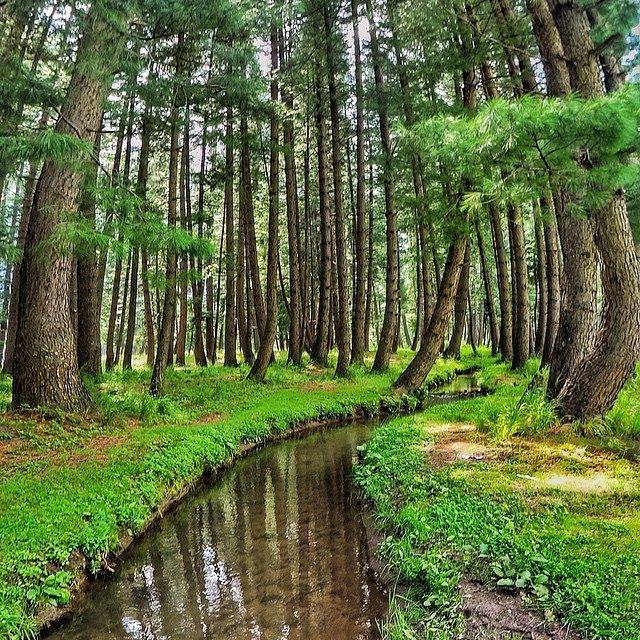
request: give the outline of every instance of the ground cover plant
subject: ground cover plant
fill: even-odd
[[[418,415],[395,419],[378,429],[364,450],[356,481],[372,504],[387,535],[381,549],[407,589],[397,595],[386,631],[389,638],[408,637],[438,639],[465,637],[465,629],[472,624],[463,612],[464,581],[471,577],[496,593],[515,594],[528,607],[539,611],[542,622],[570,628],[582,638],[636,638],[640,633],[640,609],[637,596],[640,585],[640,490],[638,462],[639,450],[631,417],[624,428],[616,430],[622,412],[616,408],[595,434],[592,429],[550,421],[549,410],[530,383],[537,372],[535,361],[516,374],[496,362],[479,374],[488,386],[499,383],[496,394],[429,408]],[[634,384],[622,396],[621,402],[628,403]],[[505,610],[495,615],[510,618]],[[507,633],[497,624],[495,632]]]

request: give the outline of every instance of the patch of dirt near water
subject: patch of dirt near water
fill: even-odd
[[[466,621],[465,640],[579,640],[579,636],[574,632],[554,621],[547,620],[542,612],[528,609],[520,596],[515,593],[488,590],[487,586],[478,581],[465,577],[460,582],[459,587],[462,600],[462,612]]]

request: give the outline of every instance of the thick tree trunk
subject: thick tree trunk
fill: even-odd
[[[555,398],[569,377],[573,369],[592,344],[596,310],[595,297],[595,288],[597,281],[597,265],[595,248],[593,242],[593,222],[587,218],[573,217],[565,210],[569,196],[560,185],[553,185],[555,206],[563,259],[560,321],[552,354],[547,360],[551,364],[547,391],[550,398]],[[547,0],[527,0],[527,6],[545,70],[548,94],[555,97],[567,96],[572,90],[571,81],[563,44]]]
[[[44,165],[35,191],[26,238],[22,267],[16,347],[13,370],[13,403],[15,407],[49,405],[72,411],[85,409],[90,403],[89,395],[81,381],[71,318],[69,287],[72,264],[72,254],[53,241],[68,212],[77,210],[82,176],[67,165],[47,159]],[[86,23],[86,31],[80,44],[68,91],[56,127],[57,132],[78,136],[90,144],[94,143],[96,132],[99,128],[103,105],[108,89],[121,40],[111,20],[105,20],[103,3],[97,0],[91,6]],[[42,259],[42,246],[48,246],[46,259]],[[112,53],[106,54],[108,47]]]
[[[573,369],[557,397],[560,415],[583,419],[600,416],[612,406],[626,381],[633,375],[640,353],[640,268],[630,227],[624,192],[615,192],[607,204],[591,213],[595,226],[595,242],[602,264],[601,273],[604,307],[599,329],[592,348]],[[563,0],[553,4],[553,14],[567,59],[572,90],[587,98],[599,97],[604,93],[596,50],[590,38],[588,21],[583,7],[572,0]]]

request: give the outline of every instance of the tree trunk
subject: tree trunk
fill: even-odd
[[[555,217],[555,211],[550,193],[542,197],[542,222],[547,256],[546,273],[548,297],[547,322],[544,347],[542,355],[542,364],[547,365],[551,358],[554,348],[560,320],[560,270],[557,223]]]
[[[225,253],[225,331],[224,366],[238,367],[237,356],[237,333],[235,311],[235,275],[234,271],[235,263],[234,202],[233,194],[234,186],[233,112],[232,108],[228,106],[225,139],[225,155],[226,159],[224,203],[225,217],[225,234],[226,238]]]
[[[150,385],[150,393],[156,397],[161,393],[166,370],[169,360],[175,320],[176,302],[176,283],[177,255],[173,243],[169,242],[166,252],[165,285],[165,292],[157,343],[157,350]],[[178,177],[180,157],[180,112],[179,99],[181,90],[177,85],[174,89],[173,102],[170,117],[170,141],[167,224],[170,231],[175,231],[177,219]],[[175,64],[176,76],[180,77],[183,68],[184,40],[184,32],[178,35],[178,44],[175,56]]]
[[[593,222],[587,218],[573,217],[565,210],[569,196],[560,185],[553,185],[555,206],[563,259],[563,265],[560,320],[550,364],[547,392],[552,399],[556,397],[568,379],[575,366],[592,345],[596,311],[595,289],[597,281],[597,264],[595,248],[593,241]],[[567,96],[572,90],[570,74],[563,44],[547,0],[527,0],[527,7],[545,71],[548,94],[555,97]]]
[[[338,350],[338,357],[335,375],[339,377],[347,376],[350,359],[349,310],[348,287],[347,253],[342,188],[342,158],[339,108],[336,81],[336,53],[333,46],[334,36],[328,8],[325,3],[323,10],[327,65],[331,132],[332,167],[333,181],[334,203],[336,276],[337,284],[336,317],[336,342]]]
[[[54,240],[68,212],[77,210],[82,176],[67,165],[47,159],[36,188],[27,231],[24,256],[22,264],[16,346],[13,370],[13,403],[15,407],[49,405],[72,411],[85,409],[91,401],[80,376],[71,317],[69,287],[73,256]],[[93,145],[99,127],[103,107],[122,39],[110,20],[104,20],[104,4],[96,0],[90,8],[69,87],[56,127],[56,132],[76,135]],[[48,246],[47,259],[42,260],[41,247]]]
[[[242,145],[241,149],[244,180],[246,185],[245,189],[246,199],[245,220],[246,225],[245,231],[247,246],[247,256],[251,281],[251,286],[257,326],[259,336],[263,336],[266,320],[265,303],[262,288],[258,258],[253,201],[248,125],[247,118],[243,115],[241,119],[241,135]]]
[[[438,355],[448,326],[458,287],[458,281],[462,270],[469,241],[465,236],[460,236],[453,241],[449,248],[444,270],[438,292],[436,303],[426,332],[418,352],[405,370],[394,383],[394,389],[409,393],[415,391],[422,386]]]
[[[454,324],[451,338],[448,346],[444,353],[445,357],[460,359],[460,351],[465,325],[466,314],[468,303],[470,268],[470,242],[467,242],[462,267],[459,275],[454,307]]]
[[[536,245],[536,279],[538,287],[537,306],[537,320],[535,334],[535,354],[540,355],[543,353],[546,340],[546,331],[548,323],[547,319],[548,313],[548,303],[547,254],[541,210],[538,202],[534,202],[534,226]]]
[[[370,42],[376,92],[378,97],[378,114],[383,157],[383,181],[385,200],[386,240],[385,310],[382,327],[372,371],[382,371],[387,369],[392,351],[394,339],[398,330],[399,270],[398,220],[394,204],[394,188],[392,172],[392,152],[389,120],[384,95],[384,81],[382,71],[382,63],[371,0],[366,0],[366,7],[370,30]]]
[[[331,315],[331,270],[332,266],[331,249],[331,224],[329,207],[327,159],[326,154],[326,128],[323,97],[320,80],[320,69],[316,68],[316,104],[315,109],[317,145],[320,229],[321,247],[319,258],[319,296],[317,322],[314,345],[312,351],[312,357],[316,363],[326,367],[329,348],[329,335]]]
[[[141,279],[143,294],[145,324],[146,346],[146,362],[147,366],[152,367],[154,363],[155,345],[155,330],[150,288],[149,285],[148,254],[146,248],[141,248]]]
[[[609,202],[591,213],[595,226],[595,243],[602,262],[601,275],[604,305],[600,326],[593,347],[574,368],[557,397],[560,415],[584,420],[602,415],[612,407],[621,389],[634,372],[640,353],[640,269],[631,232],[624,193],[619,191],[612,194]],[[553,14],[567,59],[572,89],[583,97],[592,98],[604,95],[595,47],[590,38],[588,21],[582,6],[570,0],[555,3]]]
[[[283,129],[287,226],[288,253],[289,263],[289,286],[290,298],[289,313],[290,317],[289,334],[288,361],[297,367],[301,364],[303,344],[302,300],[301,291],[302,284],[300,262],[301,258],[300,233],[300,221],[295,158],[295,147],[293,114],[294,108],[293,94],[283,84],[282,99],[290,113],[284,122]],[[283,31],[280,29],[280,64],[285,67],[285,52]],[[291,72],[290,66],[286,64],[287,72]]]
[[[95,376],[100,375],[102,369],[101,354],[100,318],[101,314],[98,284],[99,273],[97,256],[95,247],[86,247],[76,256],[78,308],[77,321],[78,328],[77,335],[77,344],[78,364],[82,372]],[[85,177],[79,212],[92,228],[95,228],[96,214],[96,206],[95,191],[97,179],[101,137],[99,133],[95,136],[94,151],[95,159]]]
[[[268,238],[266,283],[266,317],[264,330],[256,358],[249,373],[249,378],[259,381],[263,381],[273,354],[273,347],[276,336],[278,315],[277,294],[279,251],[279,125],[277,114],[272,112],[270,123],[270,152]],[[274,108],[278,98],[278,82],[275,75],[278,67],[278,39],[276,26],[272,24],[271,31],[271,63],[272,79],[270,85],[271,102]]]
[[[127,324],[126,336],[123,354],[123,370],[131,369],[136,325],[137,307],[138,280],[139,260],[139,248],[135,247],[132,250],[129,290],[129,302]],[[123,310],[123,318],[124,316],[124,308]]]
[[[355,284],[353,296],[352,339],[351,362],[363,364],[367,344],[366,335],[367,330],[366,319],[367,282],[368,264],[367,239],[367,217],[365,192],[366,188],[365,167],[364,132],[364,94],[362,61],[359,22],[358,0],[351,0],[351,6],[354,52],[356,115],[356,184],[354,246],[354,278]]]
[[[483,281],[489,326],[492,355],[497,355],[499,347],[499,339],[498,326],[495,305],[493,295],[492,279],[487,258],[483,233],[480,225],[480,221],[476,218],[474,222]]]

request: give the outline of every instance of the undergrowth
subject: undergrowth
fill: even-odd
[[[356,468],[356,482],[372,505],[386,536],[380,550],[408,589],[392,607],[385,629],[385,638],[414,638],[424,640],[454,640],[464,632],[458,584],[463,573],[481,578],[489,588],[517,590],[531,606],[541,609],[547,618],[558,617],[590,639],[628,640],[640,637],[640,497],[637,488],[602,494],[524,488],[522,478],[535,480],[536,467],[497,461],[433,466],[427,452],[436,432],[426,428],[437,423],[474,423],[484,430],[490,441],[505,441],[520,433],[520,443],[539,440],[544,451],[553,446],[546,433],[558,425],[540,386],[530,383],[538,368],[534,361],[523,371],[513,374],[504,364],[490,364],[479,375],[480,382],[495,389],[495,394],[428,408],[417,416],[396,419],[376,431],[370,443],[363,448],[361,464]],[[578,470],[581,464],[560,447],[548,453],[551,462]],[[604,441],[589,441],[570,435],[576,441],[575,450],[587,457],[586,449],[605,447]],[[626,462],[622,465],[610,460],[612,476],[624,474],[637,484],[637,477]],[[604,464],[595,457],[593,465]]]
[[[247,368],[208,367],[167,371],[165,394],[158,399],[148,396],[149,370],[140,369],[105,374],[98,380],[88,382],[97,410],[90,416],[72,416],[49,410],[4,414],[0,419],[0,559],[0,637],[15,640],[36,633],[35,613],[44,607],[68,602],[77,571],[72,560],[80,553],[96,571],[125,535],[139,533],[156,507],[186,485],[235,455],[243,444],[265,440],[303,421],[350,417],[356,408],[366,414],[375,415],[382,402],[390,412],[415,408],[416,399],[398,397],[390,392],[390,385],[412,355],[409,351],[396,354],[387,373],[373,376],[364,367],[354,367],[348,380],[334,381],[332,368],[322,369],[309,365],[297,368],[275,363],[270,367],[266,384],[246,380]],[[468,351],[461,362],[439,360],[427,383],[447,382],[457,370],[471,366],[474,357]],[[7,377],[0,380],[0,401],[8,406],[10,387]]]

